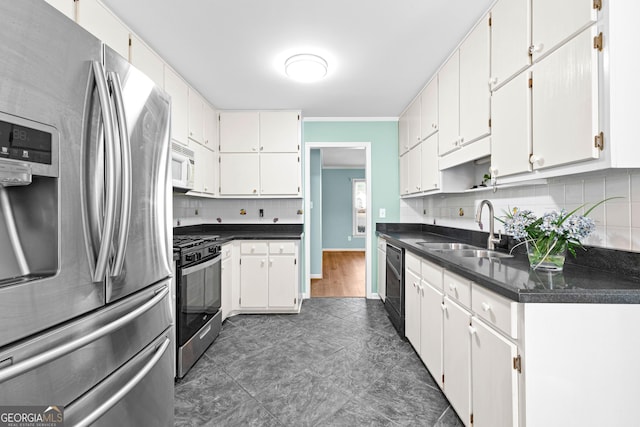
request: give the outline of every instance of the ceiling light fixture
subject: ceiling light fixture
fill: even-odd
[[[290,57],[285,61],[285,71],[286,75],[295,80],[302,82],[313,82],[321,79],[326,76],[328,68],[327,61],[321,57],[313,54],[298,54]]]

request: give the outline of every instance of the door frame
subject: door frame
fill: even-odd
[[[333,148],[360,148],[365,150],[365,179],[367,183],[366,221],[365,250],[365,292],[366,298],[371,299],[379,297],[372,292],[372,251],[373,237],[371,186],[371,142],[305,142],[304,170],[304,244],[304,254],[305,258],[304,277],[304,285],[303,299],[311,298],[310,292],[311,280],[310,266],[311,230],[311,200],[310,195],[311,191],[310,156],[312,149]]]

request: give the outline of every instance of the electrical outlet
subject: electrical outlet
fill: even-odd
[[[379,211],[379,218],[385,218],[386,216],[386,209],[384,208],[380,208]]]
[[[196,208],[194,213],[195,213],[196,216],[199,215],[199,211],[198,208]]]
[[[350,235],[348,235],[347,238],[348,241],[351,241],[352,240],[352,236]]]

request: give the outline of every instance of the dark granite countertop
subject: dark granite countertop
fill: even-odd
[[[174,235],[201,234],[215,234],[220,236],[221,244],[233,240],[300,240],[303,233],[303,224],[202,224],[193,226],[177,227],[173,229]]]
[[[484,259],[459,257],[446,252],[435,252],[418,245],[418,242],[461,242],[484,248],[487,240],[488,233],[419,224],[388,224],[378,223],[376,233],[393,245],[398,246],[508,298],[521,303],[585,303],[640,304],[640,254],[631,252],[588,247],[586,252],[580,250],[576,259],[568,255],[563,272],[555,273],[530,270],[526,254],[521,251],[512,258]],[[507,252],[513,243],[504,238],[498,251]]]

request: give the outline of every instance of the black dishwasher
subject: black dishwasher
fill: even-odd
[[[404,255],[403,250],[387,243],[386,254],[386,297],[384,306],[392,323],[402,338],[404,338],[405,318],[404,281],[404,272],[403,263]]]

